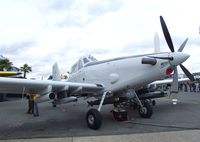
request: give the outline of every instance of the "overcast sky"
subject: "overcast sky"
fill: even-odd
[[[115,57],[148,53],[152,53],[154,50],[153,38],[156,31],[159,35],[161,43],[161,51],[170,51],[165,41],[160,25],[159,16],[163,16],[170,32],[176,51],[184,40],[189,36],[189,40],[183,52],[187,53],[191,55],[189,59],[183,64],[192,72],[200,72],[200,49],[200,38],[199,34],[200,18],[200,5],[198,0],[138,0],[140,1],[132,0],[0,0],[0,54],[10,59],[15,66],[19,67],[26,63],[32,66],[33,73],[29,77],[38,77],[50,75],[53,63],[58,62],[62,74],[70,70],[71,65],[78,60],[80,56],[91,54],[99,60],[107,59]]]

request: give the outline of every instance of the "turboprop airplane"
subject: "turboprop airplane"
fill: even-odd
[[[160,20],[164,35],[171,52],[163,52],[151,54],[147,54],[134,56],[122,57],[106,60],[98,61],[91,56],[81,58],[79,61],[72,66],[69,78],[67,81],[60,81],[60,76],[58,68],[56,64],[53,67],[53,80],[31,80],[7,78],[0,78],[0,93],[36,93],[41,95],[37,101],[42,102],[51,100],[54,106],[60,104],[72,102],[78,100],[79,97],[84,97],[88,98],[93,97],[95,101],[88,101],[88,103],[91,107],[97,104],[98,108],[91,108],[86,115],[86,121],[89,128],[94,129],[99,129],[102,124],[102,118],[101,113],[102,105],[108,104],[112,104],[116,106],[121,103],[126,102],[131,100],[138,105],[139,115],[144,118],[151,118],[153,111],[151,106],[145,97],[141,98],[141,94],[137,92],[143,87],[154,81],[165,78],[165,76],[171,74],[174,70],[174,74],[172,88],[172,92],[178,92],[178,79],[177,66],[180,66],[190,80],[194,80],[193,75],[181,64],[189,58],[189,54],[181,53],[187,41],[187,38],[180,47],[177,52],[174,51],[174,47],[166,25],[161,15]]]

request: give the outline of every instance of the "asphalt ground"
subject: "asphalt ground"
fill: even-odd
[[[192,130],[200,130],[200,93],[180,93],[173,97],[179,99],[176,105],[172,105],[172,96],[171,98],[164,98],[156,99],[157,103],[153,108],[153,116],[149,119],[140,118],[138,114],[137,110],[128,109],[128,114],[129,120],[124,122],[119,122],[112,119],[111,111],[113,107],[110,105],[103,106],[102,109],[103,122],[102,127],[98,130],[92,130],[87,127],[85,119],[87,111],[90,107],[87,106],[86,100],[81,99],[76,103],[64,104],[55,108],[52,107],[50,103],[46,102],[39,105],[40,113],[40,117],[33,117],[32,115],[26,114],[27,108],[27,101],[21,99],[3,102],[0,103],[0,140],[15,139],[21,139],[44,138],[56,138],[77,137],[100,136],[118,135],[131,134],[139,134],[161,132],[177,131]]]

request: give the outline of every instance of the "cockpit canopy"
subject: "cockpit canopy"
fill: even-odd
[[[79,70],[85,66],[86,65],[92,62],[96,62],[97,60],[97,59],[90,55],[89,56],[85,56],[80,58],[72,67],[70,73],[73,73]]]

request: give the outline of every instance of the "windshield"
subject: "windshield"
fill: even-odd
[[[97,59],[90,55],[88,56],[82,57],[73,65],[71,69],[71,73],[73,73],[79,70],[85,66],[87,64],[92,62],[96,62],[97,60]]]

